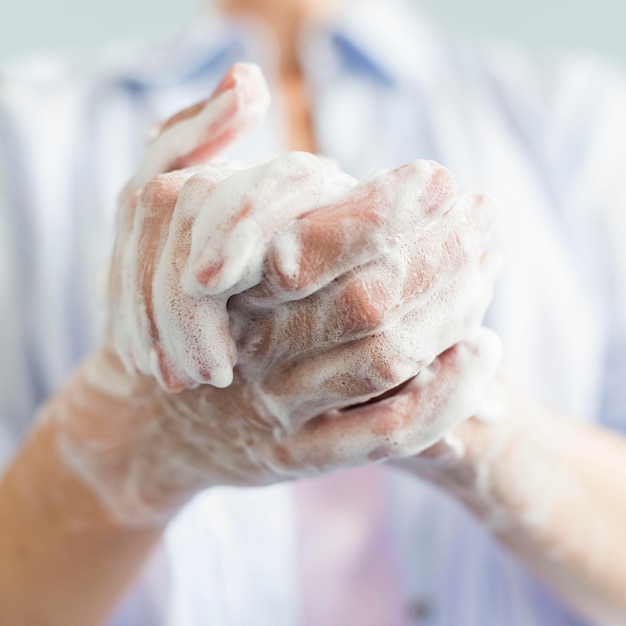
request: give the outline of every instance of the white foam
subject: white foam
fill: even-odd
[[[389,454],[417,454],[478,408],[482,388],[495,369],[496,355],[481,334],[478,359],[470,344],[455,347],[455,366],[468,369],[459,385],[438,386],[438,356],[478,326],[491,295],[493,277],[484,275],[479,260],[484,236],[470,225],[471,197],[460,196],[450,173],[432,161],[417,161],[392,171],[378,172],[360,182],[340,171],[334,162],[296,151],[262,164],[211,162],[164,174],[214,139],[221,147],[225,135],[234,140],[261,122],[269,98],[259,71],[239,65],[232,88],[219,92],[198,114],[163,130],[151,145],[137,174],[122,195],[120,233],[111,274],[111,321],[114,344],[128,371],[149,374],[168,390],[197,389],[191,394],[147,394],[153,380],[120,375],[110,362],[95,362],[82,371],[84,394],[69,395],[76,406],[63,407],[64,432],[61,451],[119,519],[165,519],[177,506],[160,508],[160,490],[179,486],[181,494],[216,484],[255,484],[316,473],[325,468],[323,458],[282,469],[275,449],[315,415],[373,398],[410,379],[406,392],[393,399],[400,414],[410,408],[410,391],[425,392],[413,429],[393,428],[381,439],[371,420],[322,445],[321,455],[333,449],[340,457],[333,467],[367,462],[369,455],[384,443]],[[306,239],[306,221],[331,215],[333,235],[340,244],[334,257],[300,289],[297,283],[314,254],[327,253]],[[94,397],[116,404],[106,428],[91,434],[87,422],[74,420]],[[163,190],[178,200],[158,220],[140,189],[150,181],[155,194]],[[266,299],[252,292],[273,271],[288,285]],[[221,414],[218,392],[239,395]],[[233,384],[235,363],[238,367],[234,391],[216,390]],[[110,459],[119,452],[123,468]]]

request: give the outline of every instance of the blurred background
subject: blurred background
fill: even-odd
[[[0,63],[34,52],[53,49],[91,54],[110,42],[134,39],[139,35],[146,40],[161,40],[176,33],[191,19],[203,0],[2,0],[0,27]],[[622,35],[626,20],[626,3],[621,0],[420,0],[416,3],[437,23],[468,40],[510,40],[535,49],[594,51],[626,65],[626,38]]]

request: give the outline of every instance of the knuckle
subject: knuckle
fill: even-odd
[[[391,304],[387,287],[380,281],[356,280],[349,283],[344,290],[340,308],[348,327],[352,328],[358,332],[371,332],[379,330],[384,326],[388,318]]]
[[[313,154],[301,152],[290,152],[254,168],[255,179],[254,190],[255,197],[269,193],[275,193],[285,190],[295,190],[299,184],[305,184],[308,179],[319,179],[321,174],[322,162]]]
[[[300,151],[294,151],[282,156],[278,158],[278,162],[282,163],[286,168],[296,176],[308,174],[313,170],[318,170],[323,164],[318,157],[311,153]]]
[[[417,436],[413,417],[411,412],[395,406],[385,412],[384,416],[377,423],[375,435],[378,443],[368,454],[369,460],[407,456],[414,449]]]
[[[443,258],[448,260],[452,266],[457,266],[463,262],[467,257],[469,252],[468,247],[467,229],[464,225],[460,225],[452,229],[444,241],[443,246]]]
[[[446,168],[434,162],[426,162],[431,170],[428,181],[425,186],[422,196],[422,202],[425,214],[430,215],[437,212],[446,207],[450,200],[458,195],[458,190],[456,182],[451,172]],[[417,162],[424,168],[424,162]]]
[[[166,174],[162,174],[152,179],[145,184],[139,193],[139,204],[145,211],[149,211],[154,208],[158,208],[170,203],[175,196],[177,190],[173,184],[171,177]]]
[[[422,365],[418,358],[412,359],[409,355],[404,353],[400,344],[402,338],[393,338],[387,333],[383,333],[368,339],[372,374],[378,388],[382,391],[387,391],[403,383],[415,375]]]
[[[223,170],[208,170],[203,172],[199,172],[183,170],[179,172],[174,172],[169,175],[178,175],[176,183],[178,185],[177,210],[190,217],[195,216],[201,205],[207,198],[219,183],[223,181],[226,174]]]
[[[271,285],[278,293],[291,294],[295,300],[311,294],[322,286],[327,279],[328,269],[325,246],[326,240],[321,238],[314,229],[309,228],[305,225],[294,228],[286,231],[274,239],[266,261],[266,277]]]
[[[415,298],[430,291],[440,268],[438,268],[436,263],[430,260],[418,260],[420,261],[413,267],[408,275],[408,279],[404,293],[405,297]]]
[[[196,172],[185,178],[182,184],[181,190],[181,194],[196,195],[200,193],[208,193],[215,185],[215,177],[211,176],[209,172]]]
[[[275,241],[272,248],[269,252],[267,258],[266,279],[275,290],[286,293],[294,293],[300,291],[306,283],[307,274],[305,270],[302,266],[298,246],[291,245],[293,241],[286,241],[289,235],[285,234]]]

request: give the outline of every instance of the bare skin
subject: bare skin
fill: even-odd
[[[393,462],[404,469],[436,484],[464,505],[489,529],[491,533],[575,610],[599,623],[626,624],[626,545],[621,531],[626,515],[626,493],[622,487],[626,478],[626,438],[598,426],[578,422],[536,402],[507,378],[499,376],[488,393],[500,406],[498,419],[491,423],[472,418],[459,425],[453,433],[464,446],[465,454],[459,459],[442,441],[424,455]],[[440,459],[435,466],[429,463],[429,457]]]
[[[251,2],[247,0],[222,0],[219,4],[223,11],[233,14],[253,12],[265,19],[277,41],[280,54],[278,65],[279,86],[287,107],[289,123],[288,132],[288,146],[290,150],[299,150],[316,153],[315,133],[312,124],[309,93],[298,57],[297,48],[298,30],[302,20],[332,18],[343,4],[340,0],[281,2],[277,0],[264,0],[260,2]]]
[[[289,144],[290,150],[300,150],[313,153],[317,152],[310,105],[310,99],[305,81],[301,74],[297,73],[290,75],[282,75],[281,80],[281,85],[289,113]]]
[[[137,576],[162,534],[164,527],[141,528],[137,529],[115,523],[90,488],[86,486],[59,456],[54,427],[46,427],[34,432],[0,485],[0,608],[6,624],[53,626],[94,625],[103,622]]]

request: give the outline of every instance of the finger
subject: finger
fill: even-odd
[[[335,344],[343,343],[375,334],[389,324],[396,308],[400,306],[401,283],[384,281],[379,268],[373,264],[354,275],[346,275],[334,283],[304,299],[268,305],[267,301],[249,297],[247,292],[233,297],[229,302],[229,308],[233,322],[232,329],[242,355],[256,353],[259,348],[273,361],[296,354],[301,354],[314,347],[320,349]],[[252,320],[248,325],[245,320]]]
[[[169,221],[175,205],[178,193],[186,177],[184,173],[162,175],[152,180],[139,193],[127,195],[121,204],[119,230],[114,257],[114,262],[117,269],[110,287],[111,309],[116,350],[129,371],[140,371],[147,374],[151,372],[149,355],[153,339],[158,336],[152,317],[152,282],[155,264],[165,244]]]
[[[230,174],[226,169],[208,169],[198,173],[188,179],[180,190],[168,230],[168,238],[160,256],[154,277],[153,312],[155,323],[159,333],[151,359],[154,372],[163,386],[171,392],[207,383],[224,388],[232,382],[232,369],[236,360],[236,348],[230,334],[225,295],[201,298],[188,294],[183,288],[181,277],[186,266],[191,247],[192,228],[203,205],[205,197],[209,196]]]
[[[299,328],[282,336],[275,333],[266,339],[264,346],[266,361],[260,365],[270,372],[263,384],[263,390],[275,412],[281,412],[297,423],[306,420],[322,411],[363,401],[390,390],[418,373],[423,365],[476,329],[479,325],[492,296],[495,277],[491,261],[481,268],[482,259],[454,277],[446,287],[393,321],[387,321],[376,333],[354,341],[324,345],[318,341],[296,351]],[[259,347],[257,343],[242,345],[242,352]],[[275,362],[283,362],[281,367],[272,369]],[[381,315],[380,309],[375,309],[374,315]],[[298,355],[286,361],[286,355]]]
[[[136,173],[130,184],[130,188],[137,189],[158,174],[204,162],[257,128],[264,119],[270,101],[269,90],[258,66],[247,63],[237,63],[230,70],[210,98],[179,113],[165,123],[156,139],[149,145]]]
[[[353,268],[390,253],[449,210],[457,196],[456,184],[448,170],[431,161],[417,161],[394,170],[378,173],[361,182],[342,199],[318,210],[305,215],[289,229],[275,238],[269,251],[265,277],[266,289],[294,299],[305,297]]]
[[[272,370],[263,382],[262,391],[264,400],[278,418],[285,423],[300,424],[327,410],[348,406],[356,402],[364,402],[393,388],[414,376],[424,364],[405,351],[398,351],[394,343],[384,331],[378,335],[327,348],[317,353],[304,353]],[[245,363],[240,366],[245,372]]]
[[[478,329],[474,335],[445,352],[393,395],[382,400],[343,411],[332,411],[308,423],[297,433],[287,436],[275,445],[274,460],[277,471],[296,476],[314,475],[320,472],[354,466],[387,459],[412,456],[431,446],[461,421],[469,417],[476,411],[489,384],[498,369],[501,357],[501,347],[497,335],[485,329]]]
[[[398,280],[387,280],[388,267],[382,268],[377,264],[371,264],[361,270],[344,276],[325,288],[302,300],[273,303],[252,297],[246,292],[233,297],[229,302],[232,332],[242,357],[258,358],[260,352],[269,364],[309,352],[314,348],[318,351],[379,333],[395,322],[409,303],[402,301],[402,282]]]
[[[184,283],[188,292],[203,296],[225,292],[241,291],[260,281],[267,242],[274,234],[296,217],[332,200],[354,186],[355,180],[313,155],[301,152],[293,152],[258,166],[235,173],[211,194],[207,196],[193,228],[193,240],[188,269],[185,274]]]
[[[483,255],[472,264],[454,276],[447,284],[433,294],[431,298],[420,303],[405,314],[396,324],[387,331],[391,340],[395,341],[395,350],[403,350],[410,354],[419,355],[424,362],[431,362],[436,356],[457,343],[480,326],[486,311],[492,299],[495,282],[499,274],[501,265],[499,255],[489,253]]]
[[[413,310],[428,318],[428,326],[422,326],[431,336],[437,325],[449,329],[454,341],[442,345],[440,340],[431,351],[427,361],[469,332],[465,320],[471,318],[475,320],[471,328],[477,326],[491,297],[494,281],[498,274],[499,258],[495,253],[485,253],[481,248],[483,235],[456,219],[451,229],[428,239],[420,238],[407,249],[402,248],[394,255],[349,272],[305,299],[285,302],[276,302],[276,298],[260,298],[248,292],[233,297],[229,303],[233,324],[232,329],[242,354],[257,353],[260,345],[270,360],[277,360],[288,355],[300,354],[314,346],[319,349],[329,345],[353,340],[372,335],[399,324],[412,328],[421,328],[417,325],[400,321]],[[420,336],[422,347],[417,353],[424,355],[424,338]],[[441,290],[442,294],[433,302],[434,294]],[[468,310],[478,312],[468,316]],[[244,320],[255,320],[247,325]]]

